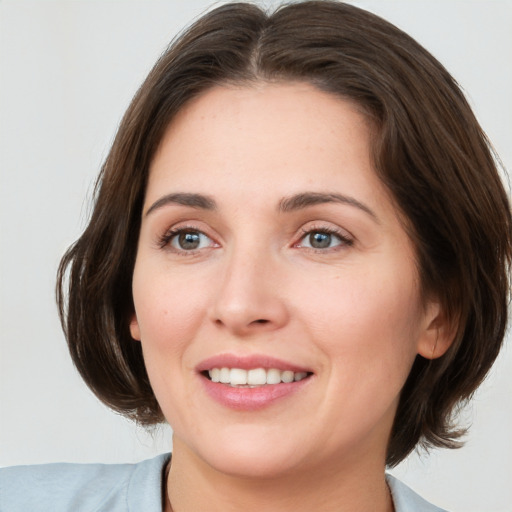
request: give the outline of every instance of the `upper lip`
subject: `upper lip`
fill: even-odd
[[[306,372],[311,373],[311,370],[305,367],[276,358],[271,356],[259,354],[245,355],[238,355],[229,353],[212,356],[202,361],[196,367],[197,372],[202,372],[216,368],[238,368],[248,370],[257,368],[286,370],[296,372]]]

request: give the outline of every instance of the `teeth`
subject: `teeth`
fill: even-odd
[[[290,371],[283,371],[281,375],[281,380],[285,383],[289,383],[294,381],[294,372]]]
[[[266,373],[266,383],[269,384],[279,384],[281,381],[281,371],[277,369],[268,369]]]
[[[208,371],[209,376],[212,382],[218,382],[235,387],[253,387],[283,383],[289,383],[302,380],[308,376],[307,372],[295,372],[287,370],[283,371],[276,369],[271,369],[257,368],[248,370],[237,368],[230,368],[225,367],[221,368],[214,368]]]
[[[256,369],[252,369],[247,371],[247,384],[256,386],[261,385],[265,385],[267,382],[267,372],[262,368],[258,368]]]
[[[219,371],[219,382],[227,384],[230,383],[230,370],[227,368],[221,368]]]
[[[236,368],[232,368],[230,371],[230,384],[233,386],[243,385],[247,384],[247,373],[249,373],[245,370]]]

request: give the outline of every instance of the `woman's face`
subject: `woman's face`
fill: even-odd
[[[260,85],[245,88],[221,87],[210,90],[183,109],[171,124],[151,165],[133,280],[135,313],[130,326],[133,338],[140,340],[151,384],[164,414],[174,431],[174,450],[219,471],[235,475],[264,476],[301,471],[328,471],[355,463],[384,464],[387,443],[402,386],[418,353],[430,356],[435,345],[437,305],[422,306],[413,247],[387,193],[371,166],[369,125],[353,105],[305,84]]]

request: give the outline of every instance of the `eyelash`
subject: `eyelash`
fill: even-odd
[[[302,228],[302,235],[299,242],[293,245],[296,247],[300,247],[302,243],[307,237],[314,233],[319,233],[329,235],[333,235],[339,239],[340,242],[341,243],[333,247],[319,249],[319,248],[310,247],[306,247],[302,246],[304,248],[317,253],[324,253],[329,252],[335,250],[340,247],[350,247],[354,245],[354,239],[348,236],[345,232],[331,227],[323,226],[312,226],[314,227]]]
[[[172,228],[165,232],[158,240],[158,246],[162,249],[168,248],[173,239],[177,236],[181,234],[188,233],[197,233],[205,236],[212,239],[201,230],[194,226],[190,226],[181,226],[176,228]],[[172,248],[177,252],[190,255],[190,254],[194,254],[198,250],[181,250]]]
[[[336,250],[339,246],[352,247],[355,241],[346,234],[346,233],[331,227],[321,226],[314,226],[307,229],[301,228],[302,235],[297,243],[293,243],[293,247],[300,247],[318,253],[324,253]],[[195,226],[188,225],[170,229],[158,238],[158,245],[161,250],[169,247],[174,238],[182,234],[189,233],[195,233],[205,236],[213,241],[209,236]],[[334,236],[338,238],[341,243],[333,247],[323,248],[306,247],[302,245],[304,239],[314,233],[319,233]],[[172,250],[177,253],[185,255],[193,255],[202,249],[190,249],[192,250],[178,249],[173,247]]]

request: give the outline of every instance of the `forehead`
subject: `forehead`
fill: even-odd
[[[290,144],[294,140],[313,143],[323,137],[327,144],[337,128],[348,127],[354,138],[366,139],[369,134],[370,124],[359,108],[354,102],[320,90],[307,83],[263,83],[252,84],[248,86],[218,86],[208,90],[199,96],[187,102],[173,118],[162,139],[159,150],[172,139],[185,138],[191,135],[198,138],[197,143],[203,145],[209,142],[216,142],[216,138],[230,139],[233,146],[241,144],[249,140],[244,136],[249,135],[253,144],[262,143],[269,151],[287,140]],[[222,128],[222,131],[210,132],[212,127]],[[273,131],[279,131],[281,135],[277,138]]]
[[[353,103],[321,91],[307,83],[265,84],[246,87],[219,86],[209,90],[183,107],[170,124],[151,163],[148,195],[152,194],[156,181],[160,186],[179,187],[191,185],[201,187],[211,180],[215,181],[221,176],[235,180],[255,191],[260,184],[266,187],[272,181],[277,192],[278,182],[284,182],[290,194],[306,185],[323,190],[341,180],[349,187],[366,183],[367,187],[382,190],[382,185],[375,174],[370,153],[370,125],[366,118]]]

